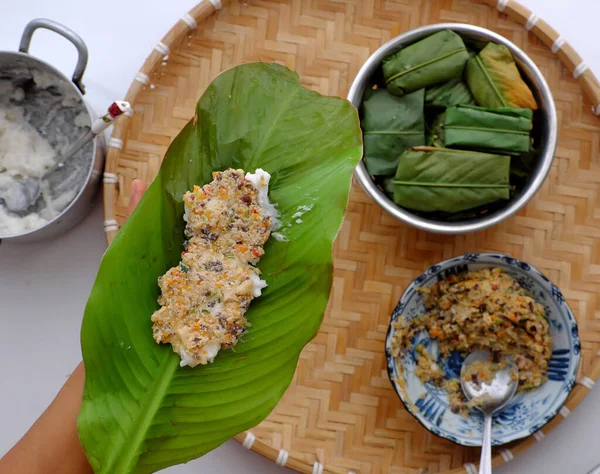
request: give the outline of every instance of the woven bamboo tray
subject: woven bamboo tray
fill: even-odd
[[[513,0],[386,0],[267,0],[233,1],[223,6],[220,0],[205,0],[187,14],[158,43],[135,78],[126,97],[136,112],[116,125],[110,143],[104,179],[105,230],[109,243],[125,219],[133,178],[153,180],[168,145],[192,115],[197,99],[217,73],[239,64],[257,60],[279,62],[299,72],[303,84],[324,94],[345,96],[356,73],[372,51],[393,36],[420,25],[448,21],[470,23],[492,29],[516,43],[538,64],[548,81],[556,101],[560,129],[556,160],[546,182],[534,200],[521,213],[498,226],[481,233],[455,237],[434,235],[405,226],[384,213],[354,183],[344,224],[335,245],[335,277],[329,307],[318,335],[303,351],[293,382],[278,406],[263,423],[236,439],[279,464],[307,473],[474,473],[479,451],[461,447],[430,434],[405,411],[387,379],[383,346],[390,313],[406,285],[432,263],[466,252],[504,252],[533,264],[559,285],[578,317],[582,347],[581,377],[559,415],[534,436],[495,451],[494,466],[501,465],[542,439],[581,402],[600,375],[600,323],[598,318],[600,287],[600,212],[594,204],[600,201],[600,123],[593,113],[600,114],[600,84],[575,51],[549,25]]]

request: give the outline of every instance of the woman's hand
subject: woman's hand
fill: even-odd
[[[93,474],[93,470],[89,464],[79,440],[77,430],[77,417],[81,407],[83,390],[85,381],[85,369],[82,361],[61,389],[51,404],[19,442],[0,460],[0,474]],[[132,184],[132,194],[127,215],[131,214],[141,199],[147,187],[143,181],[135,179]]]
[[[147,186],[144,181],[138,179],[134,179],[132,183],[131,197],[128,209],[128,216],[130,216],[140,201],[143,195],[147,188]]]

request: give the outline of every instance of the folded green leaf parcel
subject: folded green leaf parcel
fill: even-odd
[[[533,111],[529,109],[499,108],[495,109],[487,109],[479,107],[460,106],[448,108],[445,113],[444,128],[444,142],[447,147],[460,147],[500,151],[529,152],[531,145],[530,133],[532,128]]]
[[[448,107],[459,105],[475,105],[476,103],[469,89],[461,77],[457,77],[446,82],[427,88],[425,95],[425,102],[427,106]]]
[[[441,211],[446,212],[457,212],[490,203],[502,199],[509,199],[510,195],[509,173],[510,165],[510,157],[469,151],[428,147],[418,147],[404,153],[401,157],[394,181],[394,202],[409,209],[427,212]]]
[[[152,184],[103,257],[85,312],[81,334],[86,379],[78,426],[79,439],[96,474],[150,473],[199,457],[264,419],[276,405],[292,379],[302,347],[316,335],[327,304],[332,281],[332,243],[340,227],[349,192],[352,173],[361,157],[362,145],[357,110],[346,100],[322,96],[301,86],[297,74],[277,64],[251,63],[223,72],[208,87],[197,104],[195,116],[174,139]]]
[[[364,157],[369,173],[373,175],[389,175],[394,173],[397,167],[399,157],[406,149],[423,144],[425,127],[423,114],[424,94],[423,89],[401,97],[394,96],[382,89],[376,89],[371,91],[363,102],[361,126],[364,134]]]
[[[537,103],[530,89],[522,78],[512,55],[507,47],[501,44],[490,43],[481,50],[479,54],[468,61],[465,73],[467,83],[479,106],[492,108],[503,107],[527,108],[537,110]]]
[[[443,30],[398,51],[398,52],[383,60],[383,72],[386,82],[388,92],[400,96],[410,92],[444,82],[457,77],[461,76],[469,55],[461,36],[450,30]]]

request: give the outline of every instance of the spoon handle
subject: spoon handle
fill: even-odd
[[[61,167],[85,145],[110,126],[119,115],[129,113],[132,109],[128,101],[115,101],[109,107],[106,114],[97,118],[92,124],[90,130],[79,138],[59,159],[52,167],[45,172],[41,179],[42,180]]]
[[[492,474],[492,466],[491,443],[492,416],[486,413],[484,420],[484,426],[482,446],[481,456],[480,461],[479,474]]]

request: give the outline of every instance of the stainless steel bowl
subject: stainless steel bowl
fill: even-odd
[[[530,58],[514,44],[498,34],[486,29],[466,24],[445,23],[426,26],[411,30],[392,39],[383,45],[369,57],[354,80],[347,97],[355,107],[360,108],[365,89],[370,83],[372,77],[380,67],[383,59],[404,47],[441,30],[450,29],[464,37],[476,40],[492,41],[506,46],[512,53],[524,79],[528,83],[539,106],[537,126],[541,128],[540,155],[529,182],[522,191],[499,210],[488,215],[467,221],[449,222],[436,221],[419,216],[397,205],[384,194],[374,183],[362,161],[355,170],[355,175],[366,192],[386,211],[400,220],[421,229],[444,234],[458,234],[479,231],[497,224],[516,213],[534,196],[543,183],[551,167],[556,147],[557,137],[557,121],[555,105],[551,92],[542,74]]]

